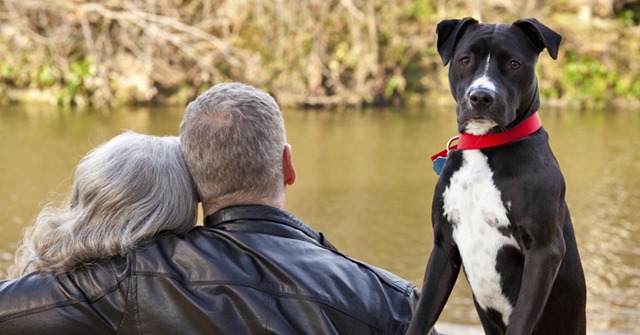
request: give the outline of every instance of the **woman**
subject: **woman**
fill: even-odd
[[[34,272],[58,274],[84,266],[90,266],[115,256],[122,256],[135,247],[161,233],[183,233],[195,226],[197,215],[197,196],[191,177],[181,155],[179,138],[175,137],[159,137],[125,132],[89,152],[80,162],[76,169],[72,189],[66,200],[59,205],[50,204],[44,207],[31,227],[27,228],[10,274],[15,277]]]

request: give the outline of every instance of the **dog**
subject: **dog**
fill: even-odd
[[[586,333],[586,291],[584,275],[568,208],[564,199],[566,189],[563,175],[548,143],[548,135],[542,126],[537,112],[540,104],[535,68],[538,57],[545,48],[553,59],[557,58],[562,36],[535,19],[523,19],[510,24],[482,24],[472,18],[443,20],[437,26],[437,48],[444,65],[450,64],[448,75],[451,92],[457,103],[456,111],[459,136],[457,146],[450,142],[438,159],[446,158],[436,186],[432,207],[434,243],[426,268],[422,292],[408,330],[409,335],[427,334],[433,327],[444,307],[462,267],[473,294],[474,303],[485,334],[536,335],[569,335]]]

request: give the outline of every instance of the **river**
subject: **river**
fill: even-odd
[[[350,256],[389,270],[420,286],[432,239],[430,216],[432,193],[437,177],[432,171],[429,156],[443,148],[449,138],[455,134],[455,118],[451,108],[417,106],[391,109],[329,111],[284,109],[283,113],[299,179],[287,192],[287,209],[326,235],[333,244]],[[575,111],[565,110],[542,110],[540,114],[567,182],[567,200],[572,216],[588,285],[588,323],[590,332],[600,334],[640,334],[640,110]],[[105,111],[62,110],[47,106],[0,106],[0,278],[4,277],[23,228],[32,222],[40,207],[48,201],[61,200],[72,180],[74,166],[88,150],[126,129],[158,135],[177,135],[183,108],[123,108]],[[453,329],[451,335],[467,330],[469,334],[481,334],[468,285],[461,275],[441,317],[444,329]]]

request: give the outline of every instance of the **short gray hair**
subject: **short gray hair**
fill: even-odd
[[[185,116],[180,127],[183,154],[188,165],[203,203],[215,204],[221,199],[277,200],[284,188],[282,164],[283,150],[286,144],[286,139],[283,119],[279,108],[274,98],[259,89],[240,83],[226,83],[215,85],[187,106]]]
[[[139,244],[152,238],[162,232],[183,233],[195,226],[197,215],[197,199],[194,185],[181,153],[179,139],[175,137],[158,137],[126,132],[90,151],[77,166],[71,191],[62,203],[45,205],[37,217],[35,223],[26,230],[22,243],[18,250],[11,275],[17,276],[31,272],[62,273],[79,266],[87,266],[113,256],[122,256]]]

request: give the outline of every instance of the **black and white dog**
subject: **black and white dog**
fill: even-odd
[[[445,20],[437,25],[437,48],[444,64],[449,66],[450,89],[457,103],[456,109],[459,135],[457,147],[447,144],[446,160],[435,189],[432,211],[434,246],[427,265],[422,294],[407,334],[427,335],[441,313],[462,267],[472,290],[476,309],[486,334],[538,335],[569,335],[586,333],[585,307],[586,293],[584,276],[568,208],[565,202],[565,185],[563,176],[548,143],[548,135],[542,127],[537,113],[540,103],[535,68],[539,54],[546,48],[553,59],[557,57],[561,36],[535,19],[523,19],[510,24],[481,24],[471,17],[460,20]]]

